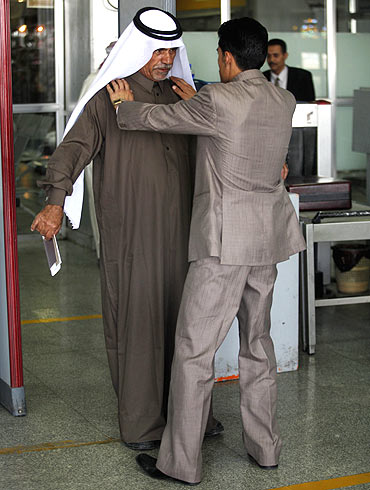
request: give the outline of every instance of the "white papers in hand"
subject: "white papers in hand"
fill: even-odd
[[[43,237],[43,241],[47,259],[51,275],[53,276],[60,270],[62,262],[55,234],[51,240],[47,240]]]

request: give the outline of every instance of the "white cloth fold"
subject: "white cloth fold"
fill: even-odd
[[[182,78],[194,87],[192,76],[185,46],[181,38],[171,41],[157,40],[144,34],[136,28],[132,21],[120,37],[98,73],[94,81],[86,93],[77,104],[66,126],[63,138],[67,134],[78,118],[89,100],[112,80],[126,77],[140,70],[151,58],[154,50],[164,48],[178,48],[171,71],[169,72],[168,77],[173,75]],[[65,198],[64,211],[72,225],[73,229],[77,229],[80,223],[83,199],[84,183],[84,172],[82,172],[74,184],[72,195]],[[160,10],[151,10],[141,14],[141,20],[150,27],[160,30],[174,30],[176,26],[174,21],[164,12]]]

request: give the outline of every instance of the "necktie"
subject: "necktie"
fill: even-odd
[[[275,79],[274,85],[278,87],[280,87],[280,82],[279,84],[280,80],[278,77]]]

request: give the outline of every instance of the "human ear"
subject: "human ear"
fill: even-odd
[[[225,51],[224,55],[223,56],[223,60],[225,64],[231,64],[233,59],[233,55],[228,51]]]

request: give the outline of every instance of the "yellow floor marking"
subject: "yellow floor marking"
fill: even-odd
[[[29,324],[46,323],[71,321],[80,320],[101,319],[103,315],[99,314],[95,314],[97,315],[91,315],[79,316],[60,318],[46,318],[42,319],[26,320],[22,320],[21,323],[22,325]]]
[[[16,446],[8,448],[0,448],[0,455],[5,454],[20,454],[30,452],[36,452],[52,450],[76,447],[107,444],[111,443],[115,443],[120,441],[120,439],[110,438],[101,441],[81,442],[71,440],[43,443],[38,445],[24,446]]]
[[[361,473],[363,474],[358,474],[341,477],[332,479],[317,481],[303,483],[274,488],[269,490],[330,490],[368,483],[370,483],[370,473]]]

